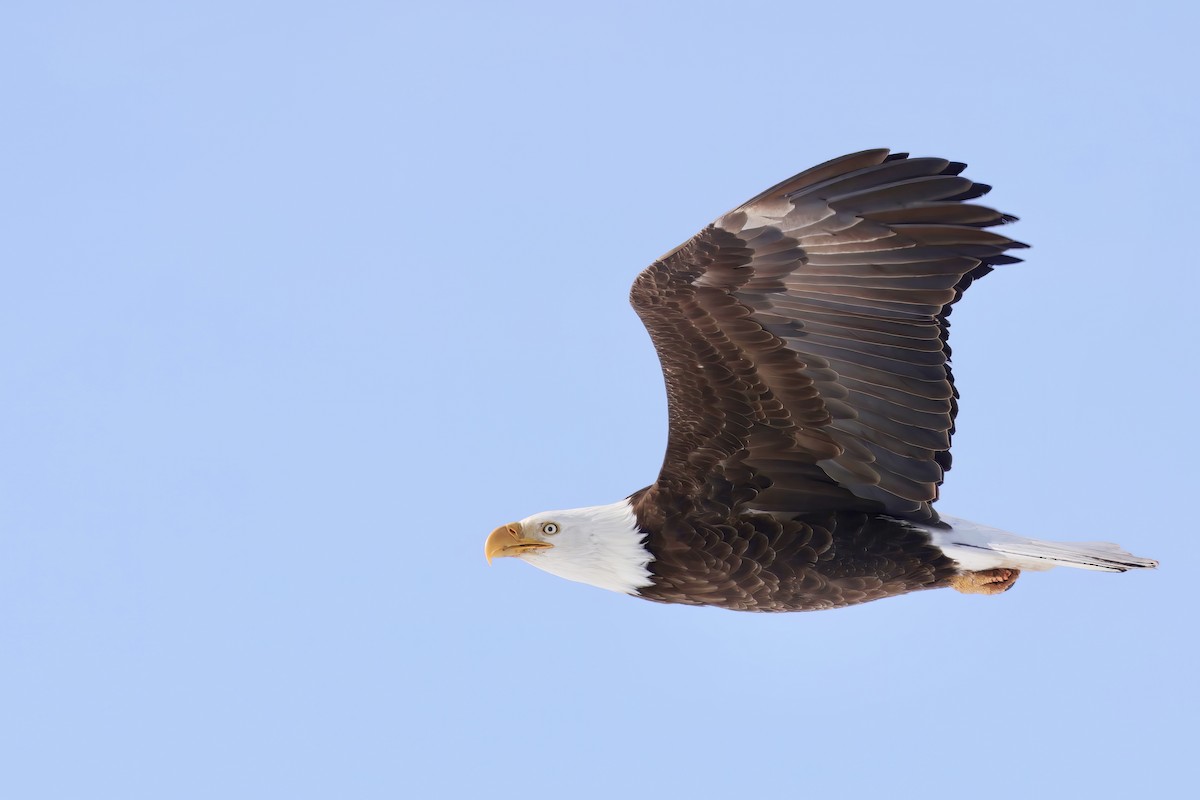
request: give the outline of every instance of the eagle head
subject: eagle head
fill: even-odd
[[[501,557],[516,557],[538,568],[564,578],[631,595],[651,582],[648,565],[653,558],[643,543],[647,536],[639,527],[630,502],[623,500],[610,505],[544,512],[496,528],[485,541],[485,555],[488,561]]]

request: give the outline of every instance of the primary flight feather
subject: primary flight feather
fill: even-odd
[[[834,608],[944,585],[969,593],[997,594],[1011,587],[1021,571],[1066,566],[1113,572],[1157,566],[1108,543],[1060,543],[1035,540],[939,514],[932,508],[949,461],[958,396],[949,364],[946,317],[972,282],[999,266],[1020,261],[1007,253],[1026,246],[988,229],[1016,219],[973,202],[991,188],[961,176],[964,164],[937,158],[914,158],[880,149],[846,155],[797,174],[722,217],[647,268],[635,279],[630,297],[660,356],[668,395],[669,435],[664,462],[656,483],[610,505],[540,513],[495,529],[484,544],[487,557],[513,556],[561,577],[652,600],[751,611],[792,611]]]

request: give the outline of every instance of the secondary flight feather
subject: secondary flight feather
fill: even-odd
[[[1157,566],[1110,543],[1050,543],[940,515],[933,508],[949,459],[958,396],[949,363],[947,315],[969,286],[994,268],[1021,260],[1008,253],[1027,246],[989,229],[1016,219],[974,202],[991,188],[960,175],[966,165],[939,158],[914,158],[880,149],[846,155],[797,174],[723,216],[640,273],[629,295],[659,354],[668,396],[669,434],[664,462],[656,483],[608,505],[540,513],[495,529],[484,544],[488,559],[510,555],[561,577],[652,600],[751,611],[818,611],[946,585],[966,593],[996,594],[1011,588],[1021,571],[1066,566],[1110,572]]]

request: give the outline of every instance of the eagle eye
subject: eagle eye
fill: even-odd
[[[543,522],[540,527],[541,532],[546,535],[554,535],[558,533],[560,529],[559,525],[554,522]]]

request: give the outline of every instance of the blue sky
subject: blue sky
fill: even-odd
[[[2,291],[0,297],[0,796],[15,798],[287,798],[733,796],[975,796],[1172,796],[1190,775],[1195,714],[1196,342],[1196,12],[1182,4],[744,3],[66,3],[11,1],[0,10]],[[997,186],[989,201],[1023,219],[1011,234],[1033,245],[1026,262],[988,276],[955,312],[952,343],[963,405],[941,510],[1034,536],[1111,539],[1163,562],[1157,573],[1029,575],[1000,599],[926,592],[832,613],[762,616],[650,604],[563,581],[512,561],[486,567],[481,543],[493,526],[545,509],[611,502],[654,480],[665,440],[664,396],[652,347],[624,298],[635,273],[716,216],[791,173],[847,151],[880,146],[969,161],[968,175]]]

